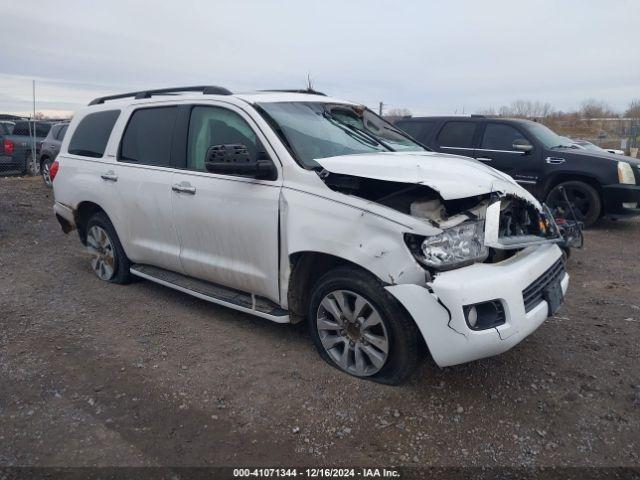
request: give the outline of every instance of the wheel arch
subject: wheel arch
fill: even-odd
[[[90,218],[96,213],[101,212],[109,217],[106,211],[98,204],[90,201],[80,202],[75,212],[75,222],[82,245],[86,245],[87,224],[88,224]]]
[[[552,189],[559,184],[568,181],[581,181],[595,188],[599,195],[602,201],[602,184],[596,177],[588,174],[569,172],[559,172],[549,176],[545,181],[543,185],[543,201],[545,200]]]
[[[313,289],[317,281],[325,274],[336,267],[343,266],[348,266],[356,268],[376,278],[375,274],[364,267],[342,257],[326,253],[315,251],[302,251],[289,254],[290,272],[287,293],[288,308],[292,322],[295,323],[302,321],[306,318],[309,305]]]

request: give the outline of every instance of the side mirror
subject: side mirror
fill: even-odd
[[[515,151],[519,151],[525,153],[532,151],[534,147],[525,139],[518,139],[513,142],[512,147]]]
[[[257,161],[253,161],[246,146],[241,144],[222,144],[210,146],[207,151],[205,157],[205,168],[208,172],[229,175],[234,175],[267,180],[275,180],[277,177],[277,171],[271,160],[267,156],[265,152],[259,152]]]

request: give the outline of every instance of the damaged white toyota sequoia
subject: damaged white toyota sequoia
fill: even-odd
[[[236,95],[221,87],[189,87],[138,92],[99,98],[74,116],[51,173],[55,196],[54,211],[65,233],[76,228],[91,257],[91,266],[101,280],[123,284],[138,276],[214,303],[282,323],[306,321],[316,347],[325,361],[349,374],[395,385],[408,377],[416,363],[422,338],[438,366],[449,366],[505,352],[526,337],[561,306],[569,281],[559,247],[560,233],[549,211],[508,176],[469,158],[431,152],[363,106],[329,97],[314,91],[268,91]]]

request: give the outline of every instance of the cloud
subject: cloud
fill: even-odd
[[[601,98],[621,110],[640,92],[640,62],[640,43],[635,41],[640,3],[634,0],[603,2],[595,0],[482,1],[336,1],[237,1],[128,2],[121,0],[95,3],[78,0],[14,2],[3,10],[3,27],[0,33],[0,111],[30,108],[31,77],[38,79],[40,101],[49,108],[76,109],[98,95],[138,89],[191,84],[219,84],[236,91],[266,88],[304,87],[309,72],[317,89],[375,107],[379,101],[419,113],[451,113],[464,107],[466,111],[504,104],[519,98],[547,101],[562,109],[576,108],[585,97]]]

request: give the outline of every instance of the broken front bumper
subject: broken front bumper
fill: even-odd
[[[442,367],[463,363],[498,354],[510,349],[539,327],[548,316],[549,306],[544,299],[526,309],[522,292],[543,276],[563,256],[556,245],[549,244],[526,248],[504,262],[493,264],[476,264],[437,275],[431,285],[432,292],[422,286],[411,284],[392,285],[385,287],[406,309],[416,322],[436,363]],[[484,330],[472,330],[467,324],[463,310],[464,306],[498,299],[504,308],[505,323],[500,326]],[[565,272],[561,278],[562,293],[566,293],[569,277]]]

